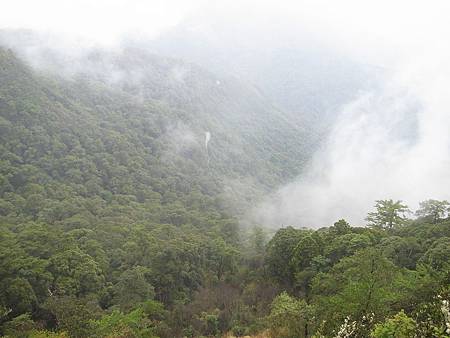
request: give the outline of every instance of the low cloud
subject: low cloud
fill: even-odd
[[[330,225],[341,217],[357,225],[365,225],[364,218],[377,199],[391,198],[404,200],[412,209],[416,208],[419,202],[428,198],[450,199],[450,96],[446,89],[445,80],[450,74],[450,68],[442,55],[430,49],[428,54],[414,59],[395,71],[380,90],[364,94],[341,109],[337,121],[322,148],[314,156],[306,171],[298,179],[282,188],[253,210],[250,215],[256,222],[273,227],[287,225],[317,227]]]

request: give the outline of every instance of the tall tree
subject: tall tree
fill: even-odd
[[[271,305],[271,311],[267,319],[271,331],[273,336],[283,338],[300,338],[308,336],[308,329],[307,325],[312,316],[312,307],[303,300],[289,296],[286,292],[281,292],[273,301]]]
[[[429,218],[432,223],[436,223],[440,220],[444,219],[444,218],[449,216],[450,212],[450,203],[445,200],[441,201],[432,199],[429,199],[419,203],[419,208],[416,212],[417,217]]]
[[[396,279],[400,277],[400,271],[391,261],[384,257],[380,251],[372,248],[359,250],[355,255],[344,258],[327,273],[320,273],[314,278],[312,287],[313,301],[317,307],[317,316],[326,322],[327,330],[330,334],[348,315],[353,320],[360,321],[373,313],[382,318],[389,309],[389,305],[395,302],[398,294],[396,287]]]
[[[376,211],[368,213],[367,220],[369,226],[379,228],[386,228],[391,229],[403,225],[407,219],[406,215],[409,211],[408,207],[403,204],[401,200],[395,201],[390,199],[386,200],[377,200],[375,206]]]
[[[294,274],[291,262],[296,246],[303,237],[309,235],[311,231],[305,230],[300,230],[289,227],[278,230],[277,232],[267,245],[265,261],[266,266],[269,273],[272,278],[281,284],[287,284],[292,286]]]

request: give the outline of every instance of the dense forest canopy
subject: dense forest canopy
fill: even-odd
[[[342,218],[318,228],[277,224],[275,228],[264,227],[248,215],[262,211],[254,206],[304,173],[336,118],[332,111],[357,91],[375,84],[365,78],[374,72],[374,67],[344,62],[342,58],[321,60],[314,50],[301,55],[294,49],[268,55],[256,65],[248,65],[248,78],[241,78],[229,70],[234,62],[191,55],[190,62],[161,54],[190,54],[190,49],[169,48],[156,39],[152,46],[161,56],[130,42],[118,51],[98,47],[72,57],[51,48],[41,48],[33,60],[23,46],[35,46],[41,43],[32,32],[0,30],[0,337],[51,337],[244,337],[280,338],[373,337],[379,338],[450,337],[450,203],[444,199],[425,199],[413,211],[406,202],[385,196],[373,202],[373,210],[360,210],[368,215],[361,224],[351,224]],[[419,137],[408,132],[417,123],[398,121],[393,126],[404,124],[405,144],[413,144]],[[312,95],[332,91],[328,102]],[[342,73],[351,74],[344,82]]]

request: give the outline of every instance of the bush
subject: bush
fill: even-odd
[[[414,337],[416,331],[417,325],[415,321],[411,318],[406,315],[403,310],[398,313],[392,318],[387,319],[384,323],[376,324],[376,325],[371,335],[375,338],[407,338]]]

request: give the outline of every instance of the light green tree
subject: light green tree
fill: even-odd
[[[417,330],[417,325],[415,321],[411,318],[406,315],[403,310],[402,310],[393,317],[388,319],[384,323],[376,324],[372,333],[372,337],[377,338],[409,338],[414,337]]]
[[[286,292],[281,292],[273,301],[271,305],[271,310],[269,315],[267,318],[270,329],[274,337],[285,338],[300,338],[308,336],[308,323],[312,315],[312,307],[305,302],[304,300],[295,298],[291,296]]]
[[[379,228],[384,228],[391,229],[405,224],[407,219],[406,215],[409,211],[408,207],[401,202],[400,200],[396,201],[390,200],[377,200],[375,206],[376,211],[368,213],[367,220],[369,226]]]
[[[448,216],[450,212],[450,203],[445,200],[441,201],[432,199],[429,199],[419,203],[419,208],[415,214],[419,217],[429,218],[432,223],[436,223],[440,220]]]
[[[399,269],[378,250],[371,248],[358,251],[355,255],[341,259],[329,272],[319,274],[314,278],[312,288],[312,302],[316,305],[318,319],[326,321],[326,333],[331,334],[349,315],[352,320],[359,322],[373,313],[379,318],[383,318],[390,304],[394,303],[401,292],[396,289],[396,280],[401,277]]]

